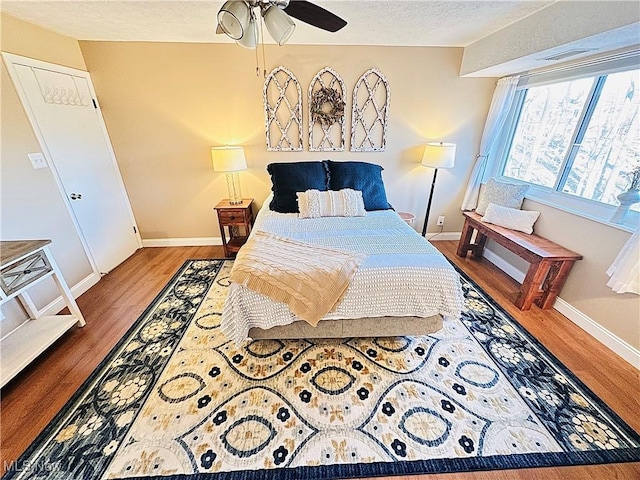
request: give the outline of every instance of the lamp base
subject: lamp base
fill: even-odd
[[[430,212],[433,196],[437,175],[438,170],[439,169],[435,168],[432,180],[430,192],[427,206],[425,218],[422,233],[422,237],[426,237],[427,230],[427,226]]]
[[[243,202],[239,179],[239,176],[237,172],[226,172],[226,179],[229,198],[229,203],[234,205],[239,204]]]

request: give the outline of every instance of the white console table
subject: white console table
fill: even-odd
[[[76,323],[81,327],[85,325],[85,321],[56,263],[47,246],[52,240],[26,240],[22,241],[0,241],[0,305],[16,296],[29,315],[29,319],[0,339],[0,387],[3,386]],[[26,292],[30,287],[49,277],[54,280],[71,314],[63,315],[42,316]]]

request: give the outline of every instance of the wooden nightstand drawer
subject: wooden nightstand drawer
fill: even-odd
[[[6,295],[10,295],[25,286],[52,271],[52,268],[48,261],[44,252],[41,250],[25,258],[20,261],[6,267],[0,271],[0,286]]]
[[[248,221],[246,209],[226,209],[220,210],[218,212],[220,222],[225,225],[244,225]]]

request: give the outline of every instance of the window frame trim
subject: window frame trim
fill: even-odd
[[[568,74],[567,78],[539,84],[526,83],[517,87],[516,96],[502,130],[490,154],[494,156],[495,160],[491,168],[485,170],[483,182],[492,177],[505,182],[531,186],[524,198],[547,206],[628,232],[633,232],[640,226],[640,212],[630,210],[623,223],[619,224],[608,221],[619,207],[557,190],[563,186],[569,173],[568,159],[574,159],[580,147],[575,141],[580,132],[586,133],[589,124],[584,124],[585,119],[590,119],[599,99],[600,93],[608,75],[622,70],[613,68],[609,71],[589,74],[594,79],[589,98],[584,108],[571,140],[572,143],[560,167],[558,176],[553,187],[547,187],[504,176],[503,173],[522,111],[528,89],[546,84],[560,83],[575,79],[575,75]],[[624,70],[633,70],[639,68],[635,66]]]
[[[554,185],[554,191],[564,193],[564,188],[587,131],[597,105],[601,95],[602,89],[607,79],[608,75],[598,75],[593,81],[586,101],[573,133],[570,146],[559,169],[559,174]]]

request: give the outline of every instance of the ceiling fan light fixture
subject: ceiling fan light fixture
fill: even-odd
[[[240,40],[244,35],[250,21],[250,6],[244,1],[237,1],[231,0],[224,3],[217,16],[219,27],[223,30],[226,35],[235,40]]]
[[[254,15],[251,15],[249,22],[241,39],[236,42],[239,45],[245,48],[251,49],[255,49],[258,44],[258,27],[256,19]]]
[[[281,47],[291,36],[295,30],[295,24],[287,14],[281,9],[274,5],[270,5],[262,14],[264,19],[265,25],[271,36]]]

